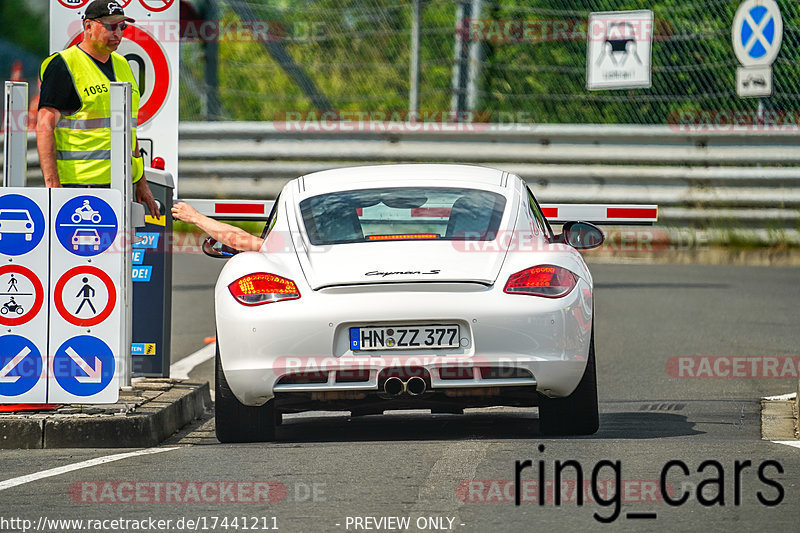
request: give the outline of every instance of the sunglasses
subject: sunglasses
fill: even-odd
[[[123,21],[116,23],[105,23],[101,21],[97,20],[93,20],[93,22],[100,24],[109,32],[113,32],[118,30],[123,31],[128,27],[128,23]]]

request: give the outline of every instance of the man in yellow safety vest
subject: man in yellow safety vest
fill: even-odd
[[[147,205],[151,215],[158,217],[158,207],[144,177],[144,167],[135,131],[140,95],[139,88],[126,59],[115,52],[122,39],[122,34],[128,23],[135,20],[125,16],[122,8],[115,0],[95,0],[86,7],[83,19],[84,39],[76,45],[50,56],[41,64],[40,75],[42,81],[37,119],[37,147],[46,187],[108,187],[110,183],[110,137],[111,115],[109,93],[111,81],[130,82],[132,86],[133,159],[132,164],[136,201]]]

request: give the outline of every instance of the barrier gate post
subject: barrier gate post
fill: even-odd
[[[137,232],[137,241],[133,247],[133,330],[131,350],[134,376],[169,377],[171,357],[172,251],[172,221],[171,213],[174,185],[172,175],[168,172],[147,168],[146,179],[158,205],[161,217],[157,220],[150,216],[145,216],[145,229]]]
[[[122,267],[123,272],[120,293],[123,317],[122,330],[120,334],[120,349],[121,367],[120,386],[124,389],[131,388],[131,367],[132,279],[131,244],[133,232],[132,215],[132,124],[131,120],[132,98],[132,88],[130,83],[112,82],[110,87],[111,121],[111,187],[122,192],[122,209],[123,213],[121,227],[124,237],[121,251],[124,255]]]
[[[26,182],[27,162],[26,156],[27,148],[27,128],[28,84],[24,82],[5,81],[3,129],[4,133],[3,186],[8,187],[24,187]]]

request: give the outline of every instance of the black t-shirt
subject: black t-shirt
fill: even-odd
[[[80,109],[82,103],[63,58],[58,54],[50,62],[46,68],[43,77],[40,91],[39,110],[43,107],[53,107],[63,114],[69,115]],[[87,54],[111,82],[116,81],[113,66],[113,61],[110,57],[104,64]]]

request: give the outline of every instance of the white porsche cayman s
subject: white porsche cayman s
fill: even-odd
[[[314,410],[347,410],[355,416],[395,409],[430,409],[434,412],[459,413],[465,408],[495,406],[538,406],[540,432],[547,434],[592,434],[599,428],[593,329],[593,279],[578,250],[600,246],[604,236],[596,226],[583,222],[566,222],[560,235],[553,232],[533,194],[522,179],[505,171],[465,165],[387,165],[346,168],[313,173],[288,182],[275,202],[263,235],[266,241],[259,252],[241,252],[232,257],[221,272],[214,292],[217,333],[216,380],[216,435],[221,442],[272,441],[283,414]]]

